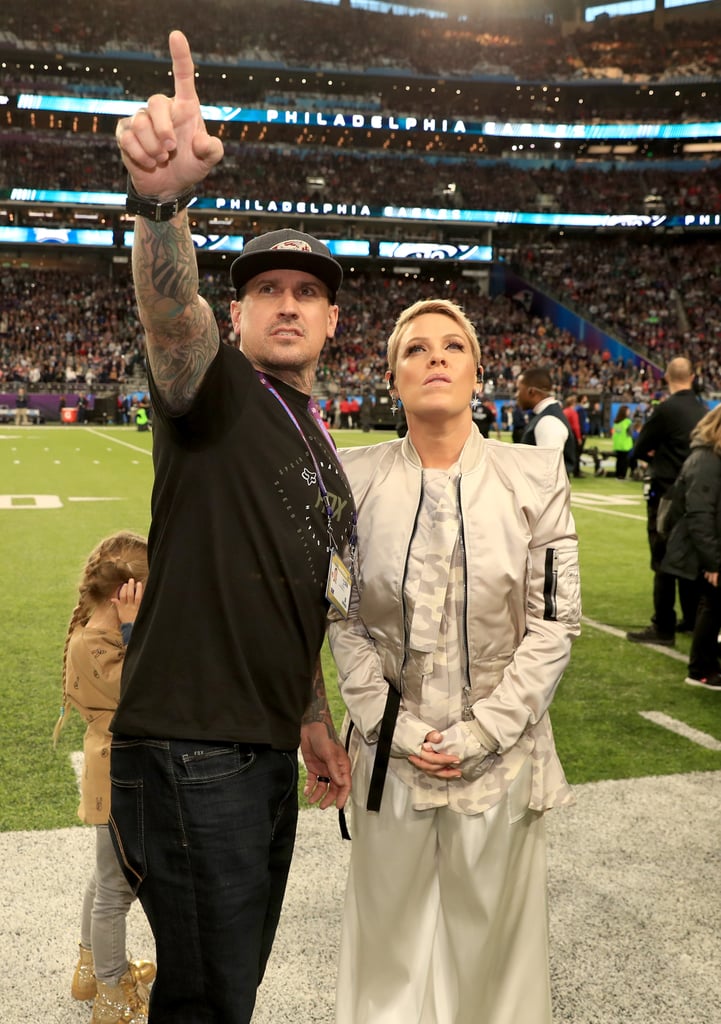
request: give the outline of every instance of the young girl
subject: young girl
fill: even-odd
[[[155,965],[149,961],[128,961],[126,953],[126,917],[134,897],[121,870],[109,835],[108,820],[110,805],[110,722],[118,702],[122,662],[148,574],[147,543],[140,535],[121,531],[105,539],[91,552],[80,581],[78,602],[71,617],[64,653],[63,704],[53,737],[56,743],[64,723],[67,704],[76,707],[88,724],[84,739],[84,764],[78,813],[83,822],[96,826],[96,864],[85,893],[81,921],[80,956],[72,979],[71,994],[77,1000],[95,999],[91,1024],[146,1024],[148,1009],[148,983],[155,977]]]

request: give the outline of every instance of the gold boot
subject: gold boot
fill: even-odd
[[[92,951],[79,944],[79,959],[73,975],[71,987],[71,994],[74,999],[83,1001],[94,999],[97,990]]]
[[[101,981],[97,981],[97,993],[94,1003],[90,1024],[147,1024],[149,994],[146,985],[134,976],[131,965],[116,985],[110,985]]]
[[[71,994],[74,999],[84,1001],[95,999],[97,988],[92,951],[79,944],[79,959],[74,972],[71,987]],[[146,986],[152,982],[156,975],[156,966],[152,961],[137,959],[129,960],[128,966],[135,982],[141,982]]]
[[[140,959],[133,959],[128,962],[129,969],[135,982],[141,982],[144,986],[148,986],[154,979],[156,975],[156,965],[152,961]]]

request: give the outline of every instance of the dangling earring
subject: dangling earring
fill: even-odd
[[[480,365],[477,369],[476,376],[477,385],[474,389],[470,404],[473,411],[477,410],[481,404],[481,397],[484,377]]]
[[[391,401],[390,410],[393,416],[397,415],[398,409],[397,397],[393,390],[394,380],[393,375],[389,370],[386,377],[386,387],[390,395]]]

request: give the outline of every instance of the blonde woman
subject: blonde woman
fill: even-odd
[[[126,952],[126,918],[134,897],[121,869],[109,835],[111,720],[119,699],[121,671],[126,648],[143,593],[143,586],[148,574],[146,539],[131,532],[118,532],[100,542],[89,555],[80,580],[78,599],[70,620],[64,655],[62,711],[54,735],[56,743],[66,719],[67,706],[75,707],[88,724],[84,739],[84,762],[78,815],[84,822],[95,826],[96,844],[95,868],[88,883],[82,905],[80,955],[72,980],[71,995],[77,1000],[94,1000],[91,1024],[146,1024],[148,1007],[148,983],[155,977],[155,966],[151,961],[128,960]]]
[[[402,401],[409,428],[405,438],[342,453],[358,508],[358,554],[350,615],[331,624],[330,640],[350,721],[349,747],[353,766],[351,863],[344,911],[336,1012],[340,1024],[551,1024],[543,812],[572,798],[555,750],[548,710],[579,629],[580,605],[576,534],[569,504],[569,486],[561,450],[485,440],[472,424],[471,401],[481,388],[480,348],[474,328],[460,308],[448,300],[426,300],[402,312],[388,341],[388,384],[393,401]]]

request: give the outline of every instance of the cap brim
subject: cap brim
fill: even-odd
[[[276,269],[300,270],[316,277],[326,285],[334,297],[342,282],[343,274],[341,266],[333,258],[314,253],[296,252],[287,249],[280,251],[270,251],[242,254],[232,263],[230,275],[233,286],[237,292],[244,287],[249,280],[269,270]]]

